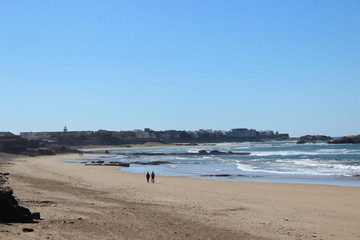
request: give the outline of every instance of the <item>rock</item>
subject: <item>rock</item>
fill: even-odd
[[[198,155],[249,155],[250,153],[245,152],[241,152],[235,153],[230,151],[228,152],[223,152],[216,150],[210,151],[212,152],[208,152],[205,150],[201,150],[196,153],[183,152],[181,153],[148,153],[144,152],[138,153],[129,153],[119,154],[117,155],[134,156],[179,156]]]
[[[40,219],[40,212],[33,212],[32,215],[33,219]]]
[[[224,153],[217,150],[214,150],[210,151],[210,154],[216,155],[223,154],[224,154]]]
[[[354,136],[346,136],[339,139],[333,139],[328,141],[329,144],[359,144],[360,142],[360,135],[356,135]]]
[[[165,164],[169,164],[172,162],[164,161],[153,161],[151,162],[132,162],[131,164],[147,165],[158,165]]]
[[[1,188],[0,191],[0,222],[19,222],[26,223],[33,222],[33,219],[32,214],[29,209],[25,208],[26,207],[19,206],[17,201],[13,195],[13,193],[12,189],[8,188]]]
[[[36,150],[36,152],[37,156],[46,155],[56,155],[56,154],[53,150],[49,149],[40,149]]]
[[[130,164],[129,163],[115,162],[110,162],[103,165],[104,166],[115,166],[126,167],[130,167]]]
[[[128,163],[116,162],[112,162],[106,163],[103,161],[92,161],[89,163],[85,163],[85,166],[113,166],[126,167],[130,167],[130,164]]]
[[[168,164],[171,162],[165,161],[151,161],[153,162],[149,162],[148,165],[159,165],[164,164]]]
[[[23,228],[23,232],[33,232],[34,230],[35,229],[29,228]]]
[[[233,175],[228,174],[209,174],[207,175],[200,175],[203,177],[229,177]]]
[[[306,144],[306,141],[301,140],[296,143],[298,144]]]
[[[85,166],[101,166],[104,164],[98,163],[85,163]]]
[[[331,137],[323,135],[304,135],[306,136],[302,136],[298,139],[301,141],[309,142],[320,141],[327,141],[332,139]]]
[[[205,155],[209,153],[205,150],[200,150],[198,153],[201,155]]]

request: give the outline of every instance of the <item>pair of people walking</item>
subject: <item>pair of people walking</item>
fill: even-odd
[[[155,183],[155,173],[152,171],[151,175],[149,172],[147,172],[146,177],[148,184],[151,176],[151,182],[154,183]]]

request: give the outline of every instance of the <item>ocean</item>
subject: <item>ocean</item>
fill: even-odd
[[[317,184],[356,187],[360,187],[360,144],[345,144],[335,145],[322,142],[307,144],[298,144],[293,141],[285,141],[283,142],[260,142],[230,143],[210,144],[187,147],[143,149],[136,150],[132,149],[114,151],[110,151],[111,154],[134,153],[140,152],[161,153],[196,153],[202,150],[210,151],[215,150],[226,152],[231,151],[235,153],[240,152],[250,153],[250,155],[178,155],[152,156],[119,156],[108,158],[100,158],[105,161],[138,162],[165,161],[171,162],[167,164],[155,166],[151,165],[131,164],[129,168],[124,167],[119,169],[122,171],[145,175],[146,172],[154,171],[157,176],[175,176],[212,179],[230,181],[263,182],[286,183]],[[89,159],[88,161],[95,161],[101,159]]]

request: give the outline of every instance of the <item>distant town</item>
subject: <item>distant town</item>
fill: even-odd
[[[0,132],[0,152],[14,154],[19,154],[32,156],[60,154],[71,152],[79,152],[78,148],[82,146],[101,145],[127,146],[131,144],[144,144],[149,142],[166,144],[193,145],[200,143],[240,142],[252,142],[279,141],[290,140],[289,134],[270,130],[262,131],[258,131],[254,129],[240,128],[234,128],[229,131],[206,129],[201,129],[194,131],[184,131],[174,130],[156,131],[149,128],[126,131],[110,131],[106,130],[90,131],[68,131],[66,125],[62,131],[50,132],[22,132],[18,135],[8,132]],[[297,144],[304,144],[315,143],[318,141],[326,141],[330,144],[339,144],[360,143],[360,135],[348,136],[335,139],[328,136],[320,135],[306,135],[297,139],[292,137],[292,140],[298,140]]]
[[[18,135],[8,132],[0,132],[0,152],[29,155],[48,155],[75,151],[78,146],[99,145],[115,145],[138,144],[143,144],[149,142],[156,142],[165,144],[174,143],[188,144],[207,143],[232,142],[286,140],[289,139],[289,135],[268,130],[264,131],[258,131],[254,129],[238,128],[227,131],[207,129],[207,130],[202,129],[195,131],[183,131],[175,130],[155,131],[149,128],[141,130],[125,131],[109,131],[105,130],[91,131],[68,131],[66,126],[62,131],[52,132],[22,132]]]
[[[278,140],[285,140],[289,138],[289,134],[280,134],[276,132],[268,130],[264,131],[258,131],[254,129],[238,128],[232,129],[229,131],[206,129],[202,129],[195,131],[182,131],[174,130],[156,131],[149,128],[130,131],[109,131],[105,130],[93,131],[69,131],[65,126],[63,131],[55,132],[21,132],[19,137],[29,140],[39,140],[50,143],[73,146],[82,145],[103,145],[126,144],[140,144],[148,142],[173,143],[181,143],[185,142],[192,143],[217,142],[232,142]]]

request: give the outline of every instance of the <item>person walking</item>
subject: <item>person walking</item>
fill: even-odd
[[[150,175],[150,173],[148,171],[146,175],[147,183],[149,183]]]
[[[152,171],[151,176],[151,182],[154,183],[155,183],[155,175],[154,171]]]

